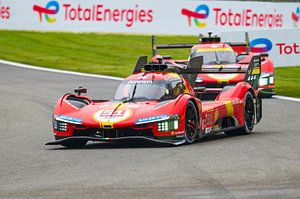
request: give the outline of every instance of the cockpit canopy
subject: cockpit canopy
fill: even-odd
[[[174,79],[172,80],[124,80],[119,86],[113,98],[114,100],[119,101],[147,101],[152,100],[161,101],[165,100],[174,99],[179,95],[183,93],[186,89],[181,79]]]
[[[226,64],[232,64],[236,63],[236,56],[233,50],[229,47],[224,47],[226,48],[196,48],[192,49],[190,55],[189,59],[190,59],[197,56],[203,56],[203,64],[206,65]]]

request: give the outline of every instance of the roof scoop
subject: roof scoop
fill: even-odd
[[[82,92],[83,93],[87,93],[87,89],[80,86],[78,88],[74,89],[74,92],[78,95],[80,96]]]

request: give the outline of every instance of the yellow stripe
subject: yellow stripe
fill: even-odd
[[[256,68],[252,71],[252,75],[255,75],[260,73],[260,68]]]
[[[233,105],[231,101],[226,101],[224,102],[226,107],[227,116],[233,116],[234,114],[234,110]]]
[[[219,110],[216,110],[214,114],[214,123],[218,120],[219,114]]]
[[[218,79],[217,82],[218,80],[218,84],[228,84],[229,82],[229,80],[227,79]]]
[[[213,52],[218,51],[216,52],[227,51],[234,51],[230,48],[200,48],[195,52]]]
[[[113,127],[113,122],[101,122],[100,124],[100,128],[107,129],[112,129]]]

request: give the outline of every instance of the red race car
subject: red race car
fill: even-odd
[[[82,96],[87,90],[83,88],[76,89],[74,94],[66,94],[59,99],[53,112],[53,132],[56,140],[46,145],[61,145],[69,147],[82,147],[89,141],[104,141],[109,142],[125,140],[144,140],[173,145],[178,145],[186,143],[192,143],[209,133],[224,132],[229,135],[242,134],[250,134],[255,124],[259,122],[262,116],[262,105],[256,89],[260,73],[261,60],[259,56],[253,56],[246,73],[245,80],[233,86],[225,86],[214,101],[201,102],[200,97],[206,93],[202,87],[195,87],[196,78],[198,73],[206,73],[202,67],[203,59],[202,55],[191,58],[185,68],[166,63],[161,58],[160,63],[147,63],[147,57],[140,57],[132,75],[122,81],[111,100],[93,100],[86,96]],[[228,69],[221,73],[239,73],[244,70]]]
[[[247,68],[253,56],[258,54],[250,51],[248,44],[248,37],[246,33],[246,43],[228,42],[221,42],[221,38],[216,36],[212,37],[210,32],[208,37],[201,36],[199,44],[167,44],[155,45],[156,41],[155,36],[152,40],[153,50],[153,61],[158,63],[157,58],[161,56],[157,54],[157,49],[180,48],[192,48],[188,59],[190,59],[196,56],[203,56],[204,58],[203,68],[212,71],[212,73],[199,74],[196,81],[196,85],[206,87],[207,91],[211,93],[211,97],[215,96],[215,98],[225,85],[233,85],[244,80],[244,74],[240,73],[239,74],[233,73],[232,74],[216,73],[216,70],[222,71],[227,68],[238,68],[243,69]],[[271,97],[274,93],[274,65],[272,61],[265,52],[264,54],[259,54],[261,57],[261,71],[262,73],[260,77],[258,90],[261,97]],[[186,64],[188,60],[174,60],[170,57],[166,57],[168,62],[175,64]]]

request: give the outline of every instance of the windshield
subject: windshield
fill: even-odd
[[[176,98],[179,94],[183,93],[185,88],[181,80],[170,81],[164,80],[153,80],[155,81],[147,80],[124,80],[119,86],[115,94],[113,99],[119,101],[142,101],[155,100],[160,101],[170,99]]]
[[[217,51],[201,52],[195,51],[190,53],[190,58],[192,58],[196,56],[203,56],[203,64],[206,65],[224,64],[232,64],[236,62],[236,58],[234,52],[232,51]]]

